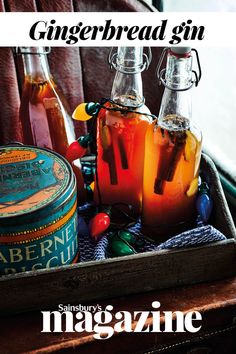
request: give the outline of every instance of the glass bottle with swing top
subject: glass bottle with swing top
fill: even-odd
[[[165,86],[159,114],[158,121],[154,121],[149,127],[146,134],[144,168],[143,197],[142,220],[143,232],[156,241],[160,241],[164,238],[170,236],[190,227],[196,216],[195,199],[198,187],[198,178],[202,139],[201,131],[191,120],[191,104],[190,89],[193,85],[193,72],[196,78],[195,82],[196,86],[201,76],[201,70],[197,52],[190,48],[165,48],[158,67],[158,74],[159,78]],[[193,51],[196,53],[199,69],[199,77],[192,69],[192,55]],[[164,55],[167,51],[167,67],[160,72],[159,71]]]
[[[144,151],[145,135],[146,131],[152,120],[150,112],[144,103],[141,73],[149,64],[149,59],[147,55],[143,53],[143,47],[119,47],[117,53],[110,55],[110,63],[116,69],[116,73],[111,94],[111,99],[104,104],[108,109],[102,108],[99,112],[97,122],[97,177],[95,193],[95,198],[97,202],[111,205],[116,203],[131,205],[136,213],[139,213],[141,209]]]

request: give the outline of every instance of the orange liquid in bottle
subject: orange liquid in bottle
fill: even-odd
[[[24,140],[24,143],[30,145],[34,145],[45,148],[51,149],[64,156],[65,156],[68,145],[75,140],[72,124],[60,101],[58,94],[55,89],[56,85],[51,78],[50,81],[40,81],[26,77],[24,84],[20,110],[20,117],[22,124]]]
[[[195,213],[195,199],[198,183],[198,176],[201,148],[201,134],[193,125],[191,128],[174,130],[161,127],[154,122],[148,129],[146,137],[146,152],[144,166],[143,203],[142,220],[143,225],[149,226],[154,238],[156,234],[164,237],[165,229],[170,237],[172,226],[174,233],[175,226],[179,224],[187,221],[193,217]],[[185,118],[178,117],[175,119],[181,119],[185,120]],[[173,116],[165,118],[173,119]]]
[[[97,171],[99,188],[101,195],[101,203],[111,205],[115,203],[123,203],[134,207],[135,212],[139,213],[141,208],[142,194],[143,169],[145,134],[150,122],[150,117],[144,115],[133,113],[134,112],[125,114],[120,112],[103,109],[99,112],[97,127]],[[143,106],[137,110],[144,113],[149,113],[147,106]],[[95,198],[99,203],[98,194],[96,190]]]

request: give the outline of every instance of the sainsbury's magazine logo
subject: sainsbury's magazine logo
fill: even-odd
[[[93,333],[94,338],[99,339],[108,339],[116,332],[152,333],[171,332],[186,332],[197,333],[201,328],[201,323],[202,317],[199,311],[192,311],[185,313],[181,311],[162,311],[158,310],[161,305],[159,301],[153,301],[151,307],[151,311],[135,311],[132,313],[128,311],[121,311],[115,312],[113,305],[107,305],[103,311],[101,305],[90,306],[76,305],[78,306],[60,304],[57,311],[41,311],[43,318],[43,327],[41,332],[46,333],[52,332],[56,333],[69,332],[84,332]]]

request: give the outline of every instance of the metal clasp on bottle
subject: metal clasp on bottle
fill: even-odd
[[[31,48],[29,47],[15,47],[11,50],[13,50],[13,54],[16,55],[28,54],[35,55],[46,55],[50,53],[51,51],[51,47],[41,47],[42,49],[41,51],[31,52],[33,51],[21,50],[24,48]]]
[[[188,87],[184,88],[174,88],[167,85],[165,77],[166,69],[166,68],[161,69],[162,64],[164,60],[165,56],[170,49],[169,47],[165,47],[162,52],[157,66],[156,73],[159,83],[160,84],[162,83],[165,87],[173,91],[185,91],[191,89],[194,84],[197,87],[202,75],[201,67],[198,53],[196,49],[192,48],[191,51],[194,52],[196,57],[198,69],[198,73],[194,70],[192,70],[193,76],[191,83]]]
[[[109,54],[108,59],[108,63],[110,66],[111,71],[114,67],[115,70],[120,72],[124,74],[136,74],[148,69],[150,65],[152,59],[152,55],[151,48],[149,47],[147,47],[148,52],[147,53],[143,53],[143,64],[136,69],[136,67],[130,68],[128,68],[133,70],[131,71],[126,70],[122,69],[118,64],[117,66],[117,61],[118,51],[114,52],[114,47],[112,47]]]

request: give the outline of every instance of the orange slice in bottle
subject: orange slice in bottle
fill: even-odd
[[[190,197],[194,196],[197,192],[198,188],[198,177],[197,177],[193,179],[187,191],[186,190],[186,194],[189,198]]]
[[[186,133],[187,137],[185,146],[184,155],[185,161],[190,161],[191,157],[193,157],[195,154],[198,143],[198,142],[195,136],[191,132],[187,130]]]

